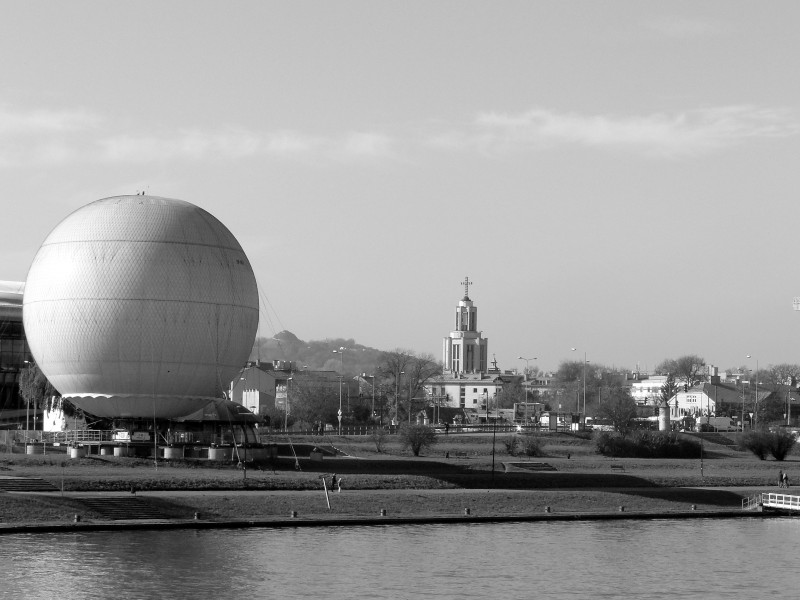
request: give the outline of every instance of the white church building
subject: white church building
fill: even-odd
[[[455,307],[454,316],[454,327],[448,336],[443,339],[443,359],[444,371],[442,376],[428,383],[425,387],[425,392],[432,404],[475,411],[486,411],[488,402],[491,408],[494,397],[502,390],[504,385],[513,382],[522,382],[523,377],[515,373],[502,373],[494,363],[489,369],[488,354],[488,340],[478,328],[478,309],[469,296],[469,286],[473,283],[466,277],[464,281],[464,296]]]

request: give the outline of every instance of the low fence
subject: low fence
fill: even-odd
[[[442,426],[435,426],[434,428],[438,434],[446,435],[470,434],[479,433],[514,434],[539,433],[543,434],[573,432],[569,427],[560,427],[556,430],[551,430],[547,427],[527,426],[519,426],[512,424],[495,425],[475,424],[453,425],[446,429]],[[260,429],[261,433],[265,435],[329,436],[371,436],[382,430],[386,434],[394,435],[398,432],[402,425],[369,426],[342,426],[340,433],[338,428],[328,429],[323,433],[309,429]]]
[[[17,429],[13,430],[0,430],[0,452],[11,453],[23,449],[26,444],[43,444],[54,445],[114,443],[113,431],[85,430],[71,430],[59,432],[49,432]],[[323,437],[327,436],[370,437],[381,431],[385,435],[396,435],[401,425],[370,426],[362,425],[342,426],[341,434],[338,429],[327,430],[323,433],[309,429],[284,431],[279,429],[260,429],[260,437],[267,437],[271,435],[309,436]],[[440,425],[434,428],[439,435],[455,435],[480,433],[504,435],[509,434],[526,434],[530,433],[547,434],[569,432],[569,429],[561,428],[556,431],[534,426],[522,427],[512,424],[497,425],[489,424],[469,424],[465,425],[452,425],[446,429]],[[185,443],[202,444],[222,444],[225,440],[194,433],[190,439],[171,439],[176,445]],[[160,436],[158,446],[166,445],[169,441]]]

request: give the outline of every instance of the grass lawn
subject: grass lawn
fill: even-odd
[[[694,504],[699,511],[738,508],[744,495],[775,489],[778,469],[786,470],[793,481],[800,477],[800,457],[797,447],[784,462],[761,461],[750,454],[707,443],[701,468],[701,460],[610,459],[596,454],[591,440],[568,434],[544,436],[543,457],[510,456],[505,449],[509,434],[495,438],[493,457],[491,434],[438,436],[439,443],[419,458],[400,448],[395,437],[387,437],[380,453],[370,438],[328,436],[321,438],[293,437],[292,442],[300,469],[295,469],[295,460],[285,435],[266,440],[279,444],[279,460],[242,470],[233,465],[186,461],[159,461],[157,469],[152,460],[103,456],[69,459],[63,452],[44,455],[0,454],[0,476],[40,478],[69,493],[63,497],[57,492],[32,495],[0,492],[0,523],[69,521],[78,513],[84,521],[100,518],[82,506],[73,494],[93,492],[126,492],[135,484],[139,499],[153,504],[171,518],[191,518],[195,511],[210,519],[253,519],[287,515],[294,510],[302,516],[370,516],[385,509],[390,516],[462,514],[467,507],[474,515],[508,515],[540,513],[548,505],[553,512],[612,511],[623,505],[627,511],[686,511]],[[330,494],[331,509],[327,505],[321,479],[335,473],[343,479],[343,492]],[[326,451],[323,462],[311,462],[307,455],[314,445]],[[544,464],[555,470],[540,471]]]

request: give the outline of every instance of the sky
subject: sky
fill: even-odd
[[[441,357],[442,338],[450,333],[466,276],[490,353],[501,369],[524,368],[523,355],[545,371],[574,359],[646,371],[665,359],[693,353],[722,368],[800,362],[800,314],[791,308],[800,287],[795,281],[800,141],[800,4],[793,1],[751,2],[530,1],[326,2],[219,1],[55,2],[9,0],[0,23],[0,173],[3,222],[0,280],[23,281],[41,241],[67,214],[96,199],[140,192],[189,201],[213,213],[235,234],[250,259],[264,300],[259,336],[290,330],[301,339],[349,338],[380,349],[404,348]]]

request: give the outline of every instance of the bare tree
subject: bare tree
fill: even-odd
[[[759,372],[759,379],[760,383],[774,390],[780,390],[785,389],[785,386],[794,386],[800,378],[800,365],[787,363],[772,365]]]
[[[402,390],[401,383],[403,377],[413,356],[413,351],[398,348],[393,351],[380,353],[377,364],[377,370],[383,380],[394,397],[394,407],[389,406],[389,413],[399,422],[399,412],[400,406],[399,395]]]
[[[501,390],[497,395],[495,399],[497,408],[513,408],[516,403],[521,403],[526,401],[526,391],[520,383],[516,382],[513,382],[504,384]]]
[[[655,370],[657,374],[664,375],[671,374],[679,381],[685,382],[689,388],[702,381],[702,374],[705,367],[705,362],[703,358],[697,355],[685,355],[675,359],[667,359],[663,361],[657,366]]]
[[[378,371],[383,379],[389,384],[393,384],[399,396],[401,391],[405,393],[407,402],[407,415],[410,421],[414,398],[422,394],[426,383],[442,373],[442,365],[430,354],[417,354],[410,350],[397,349],[390,352],[385,352],[380,355],[378,362]],[[400,401],[396,396],[396,411],[400,411]],[[395,418],[399,420],[400,415],[395,413]]]
[[[404,425],[400,429],[399,434],[401,445],[404,449],[410,448],[414,456],[419,456],[420,452],[430,448],[438,442],[434,429],[425,425]]]
[[[295,420],[311,423],[318,421],[335,424],[338,418],[337,414],[339,398],[337,390],[329,381],[311,374],[305,374],[301,376],[295,375],[292,382],[290,403],[291,409],[291,414]]]
[[[621,386],[613,386],[610,390],[608,401],[604,401],[598,411],[601,417],[610,420],[615,430],[619,432],[623,435],[627,435],[631,430],[637,414],[635,402],[630,394],[629,390]]]

